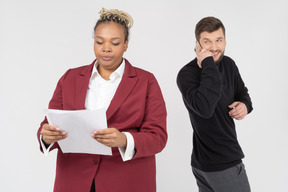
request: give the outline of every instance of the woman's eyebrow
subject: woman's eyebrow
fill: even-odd
[[[110,39],[114,40],[117,39],[122,39],[119,37],[114,37]],[[95,36],[95,38],[105,39],[103,37],[99,36]]]

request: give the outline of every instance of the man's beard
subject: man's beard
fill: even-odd
[[[221,54],[218,60],[213,62],[215,62],[215,64],[219,64],[224,56],[224,52],[225,51],[221,52]]]

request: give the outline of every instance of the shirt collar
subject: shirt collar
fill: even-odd
[[[109,78],[111,79],[109,80],[113,80],[117,78],[118,77],[122,77],[124,73],[125,69],[125,59],[122,59],[122,61],[118,68],[113,72],[111,73]],[[97,68],[99,64],[96,59],[92,72],[91,77],[92,78],[96,78],[97,76],[101,77],[97,69]]]

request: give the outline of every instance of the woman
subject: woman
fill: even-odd
[[[160,88],[153,74],[132,66],[123,56],[128,46],[129,29],[132,27],[133,21],[130,15],[122,11],[114,10],[107,10],[103,8],[100,12],[100,17],[94,28],[94,50],[96,58],[90,65],[68,70],[59,81],[49,105],[49,109],[72,110],[92,109],[106,108],[106,112],[108,128],[93,132],[91,136],[99,142],[112,148],[112,156],[73,153],[63,153],[56,142],[70,136],[67,133],[48,123],[46,118],[41,124],[37,134],[42,151],[58,148],[55,184],[54,185],[54,192],[80,192],[90,191],[105,192],[111,191],[140,192],[156,192],[156,175],[155,154],[160,152],[165,146],[167,141],[166,122],[166,109]]]

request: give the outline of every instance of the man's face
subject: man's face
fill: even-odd
[[[200,37],[199,42],[202,48],[207,50],[211,52],[213,54],[214,62],[217,63],[221,60],[224,54],[226,45],[226,41],[222,28],[219,28],[219,29],[215,31],[210,33],[208,32],[202,32],[200,35]]]

